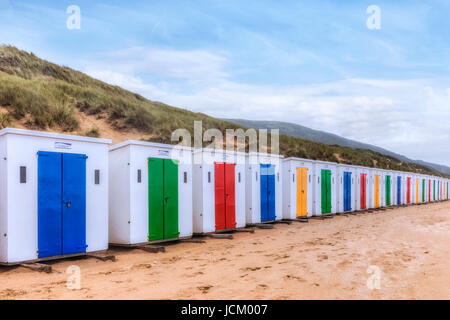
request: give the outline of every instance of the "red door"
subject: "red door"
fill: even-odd
[[[224,163],[215,163],[214,171],[215,187],[215,229],[217,230],[226,229],[226,216],[225,211],[226,213],[225,202],[225,167]]]
[[[226,228],[228,229],[236,227],[235,208],[235,164],[230,164],[226,163],[225,166],[225,192],[226,214]]]
[[[431,201],[431,180],[429,180],[429,188],[428,192],[429,190],[428,195],[428,201]]]
[[[411,178],[409,177],[407,177],[407,203],[410,203],[411,201]]]
[[[235,164],[221,163],[215,163],[215,174],[214,172],[215,180],[215,229],[219,230],[235,228],[236,224],[235,213]]]
[[[366,174],[362,173],[361,174],[360,178],[361,184],[360,197],[360,209],[366,209]]]

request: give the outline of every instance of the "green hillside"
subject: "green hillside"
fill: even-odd
[[[184,128],[193,132],[194,120],[203,120],[203,129],[216,128],[223,132],[227,129],[245,128],[201,113],[197,113],[149,100],[137,94],[92,78],[80,72],[48,62],[28,53],[11,46],[0,46],[0,127],[15,126],[21,122],[28,128],[38,130],[49,130],[67,132],[75,132],[80,125],[80,120],[77,116],[77,111],[106,120],[117,131],[135,129],[148,136],[150,140],[155,142],[170,143],[171,134],[175,129]],[[283,135],[280,138],[280,150],[283,155],[297,157],[367,166],[387,169],[409,171],[432,174],[439,174],[422,165],[405,163],[398,159],[369,150],[329,145]],[[85,135],[103,135],[95,127]]]

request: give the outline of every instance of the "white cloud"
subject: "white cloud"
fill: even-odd
[[[84,62],[84,68],[88,70],[99,69],[134,75],[139,74],[147,74],[156,75],[163,77],[182,79],[192,82],[215,79],[223,79],[229,76],[223,68],[227,61],[226,56],[214,54],[204,50],[168,50],[149,47],[135,47],[127,49],[102,54],[96,59]]]
[[[144,83],[143,80],[138,77],[117,72],[98,70],[87,70],[87,73],[91,76],[102,81],[125,88],[130,91],[137,93],[142,93],[146,95],[149,99],[155,99],[155,97],[159,97],[159,99],[166,97],[167,92],[166,92],[151,84]]]
[[[448,143],[450,136],[447,123],[450,119],[450,79],[433,79],[387,80],[359,78],[318,84],[286,86],[245,84],[234,81],[226,70],[227,59],[224,54],[211,53],[203,50],[181,51],[153,49],[140,47],[107,54],[98,60],[87,63],[85,70],[94,77],[139,93],[151,99],[218,117],[287,121],[338,134],[352,139],[377,145],[410,157],[450,165],[450,149]],[[158,80],[150,84],[142,78],[149,76]]]

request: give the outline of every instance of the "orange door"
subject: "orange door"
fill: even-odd
[[[297,167],[297,217],[306,217],[308,213],[307,212],[307,194],[308,172],[308,168]]]
[[[420,179],[416,178],[416,203],[419,203],[419,180]]]
[[[380,180],[380,175],[375,175],[375,182],[374,199],[374,207],[376,208],[380,206],[380,201],[379,197],[380,195],[379,190],[380,184],[379,186]]]

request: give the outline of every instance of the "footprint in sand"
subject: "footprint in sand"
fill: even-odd
[[[245,267],[247,268],[242,268],[239,270],[246,271],[257,271],[261,269],[261,267]]]
[[[296,280],[300,282],[306,282],[306,280],[300,277],[289,274],[288,274],[284,276],[284,279],[287,280]]]
[[[205,274],[201,271],[199,271],[194,273],[186,275],[184,276],[190,278],[198,276]]]
[[[133,265],[132,269],[148,269],[152,268],[152,265],[151,264],[141,263],[143,264],[139,264]]]
[[[11,298],[21,296],[26,294],[27,292],[23,290],[7,289],[0,292],[0,297],[5,298]]]
[[[98,275],[108,275],[112,274],[112,271],[109,271],[105,272],[99,272]]]
[[[179,256],[175,256],[167,259],[165,259],[161,262],[164,264],[171,263],[178,261],[182,259],[183,258]]]
[[[228,259],[224,257],[225,258],[221,258],[219,259],[213,260],[213,263],[224,261],[230,261]]]
[[[196,288],[199,289],[203,294],[207,294],[213,286],[211,285],[206,285],[204,286],[200,286]]]
[[[328,256],[324,254],[320,254],[322,255],[318,255],[317,261],[321,262],[328,259]]]

